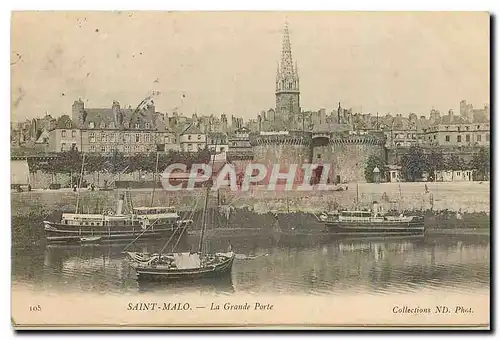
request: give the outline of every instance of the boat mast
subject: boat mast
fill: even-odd
[[[153,206],[154,196],[156,188],[157,175],[158,169],[159,156],[159,152],[160,151],[156,150],[156,159],[155,172],[153,178],[153,189],[151,197],[151,202],[150,206],[152,207]]]
[[[208,180],[206,184],[206,190],[202,220],[202,228],[199,243],[199,247],[200,259],[204,258],[203,257],[203,254],[204,236],[206,228],[206,214],[208,205],[209,193],[211,185],[211,179],[208,179]],[[212,170],[213,170],[215,159],[215,152],[212,159]],[[217,149],[217,140],[216,138],[215,149],[216,151]]]
[[[357,179],[357,175],[356,177],[356,210],[359,209],[359,184]],[[358,163],[356,163],[356,168],[358,167]]]
[[[402,194],[400,182],[398,182],[399,192],[399,203],[398,205],[399,209],[399,213],[401,213],[401,208],[402,198]]]
[[[83,153],[82,159],[82,163],[80,175],[78,187],[77,194],[77,199],[75,213],[76,214],[78,213],[79,203],[79,199],[80,189],[82,181],[84,168],[85,160],[85,153]]]

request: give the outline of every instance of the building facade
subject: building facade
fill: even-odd
[[[490,146],[490,123],[473,123],[471,124],[436,124],[424,130],[423,137],[425,144],[433,146]]]
[[[54,129],[49,132],[48,151],[56,153],[69,151],[74,150],[78,151],[82,150],[81,143],[81,132],[68,115],[63,115],[58,119]]]
[[[180,135],[179,139],[180,145],[180,150],[186,152],[197,152],[203,150],[207,147],[207,135],[200,130],[195,124],[189,124]]]
[[[81,138],[81,151],[89,153],[95,153],[108,154],[114,152],[122,152],[126,154],[152,152],[157,151],[157,144],[163,144],[165,140],[166,131],[163,120],[155,110],[153,101],[145,101],[135,110],[131,108],[121,109],[119,102],[114,101],[111,108],[85,108],[83,101],[79,100],[74,102],[72,109],[72,115],[73,121],[80,130]]]

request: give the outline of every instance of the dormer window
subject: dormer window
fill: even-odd
[[[140,123],[135,123],[135,129],[139,129],[140,127]]]
[[[145,129],[150,129],[150,123],[145,123]]]
[[[110,129],[114,129],[115,127],[113,122],[111,122],[110,124],[109,122],[108,128]]]
[[[95,127],[95,126],[94,122],[89,122],[89,127],[90,129],[94,129]]]
[[[191,137],[193,136],[189,135],[188,136],[188,140],[191,140]]]

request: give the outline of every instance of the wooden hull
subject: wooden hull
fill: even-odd
[[[166,269],[150,267],[137,267],[135,268],[137,275],[138,281],[186,281],[225,278],[230,275],[235,255],[216,265],[202,268],[182,269]]]
[[[114,226],[110,228],[99,226],[91,228],[88,226],[76,227],[54,222],[44,221],[44,230],[47,241],[51,243],[93,243],[127,241],[135,240],[140,235],[140,239],[159,239],[171,235],[174,231],[181,232],[188,227],[184,225],[168,224],[158,224],[149,229],[144,232],[140,226]]]
[[[367,223],[359,222],[337,221],[325,221],[325,227],[328,232],[340,234],[388,234],[392,235],[397,234],[405,235],[412,234],[424,234],[425,229],[423,220],[416,220],[418,221],[402,222],[391,222],[387,221],[381,222],[365,222]]]

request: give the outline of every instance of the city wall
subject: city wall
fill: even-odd
[[[351,183],[346,191],[324,192],[269,192],[261,188],[242,194],[227,191],[213,192],[208,209],[208,222],[211,227],[211,235],[251,235],[273,236],[283,233],[289,234],[321,232],[325,226],[316,219],[318,213],[338,207],[343,208],[351,208],[355,206],[356,196],[356,186]],[[401,183],[401,191],[397,183],[371,184],[359,184],[359,194],[360,206],[366,206],[374,200],[381,202],[384,210],[392,207],[412,212],[424,210],[426,227],[435,230],[447,230],[460,228],[470,230],[474,233],[487,229],[490,225],[490,215],[489,182],[428,184],[429,193],[425,193],[424,183]],[[62,211],[75,211],[77,194],[69,190],[35,190],[31,192],[11,193],[12,225],[12,245],[35,245],[44,242],[43,220],[52,218]],[[177,207],[182,218],[194,219],[193,231],[200,230],[204,191],[167,193],[159,189],[155,193],[153,205],[170,206]],[[110,191],[85,191],[80,194],[79,212],[115,211],[118,192]],[[151,206],[151,191],[141,190],[133,190],[130,195],[134,206]],[[218,199],[221,205],[217,206]]]
[[[296,211],[317,213],[337,207],[344,208],[352,208],[356,206],[357,190],[359,194],[359,206],[368,206],[374,201],[382,202],[385,209],[394,208],[402,210],[425,210],[432,209],[436,211],[444,210],[468,212],[490,212],[490,189],[489,182],[472,182],[450,183],[439,183],[382,183],[378,184],[368,183],[360,183],[356,191],[356,184],[348,184],[346,191],[313,191],[309,192],[287,191],[269,191],[264,187],[253,188],[248,192],[233,192],[227,189],[211,192],[210,204],[216,207],[218,199],[221,205],[229,205],[233,209],[248,209],[258,214],[264,214],[270,212],[292,212]],[[68,189],[60,190],[36,190],[29,192],[11,192],[11,207],[13,216],[27,215],[34,211],[47,214],[56,209],[71,211],[75,209],[78,194]],[[154,194],[153,205],[174,206],[185,210],[202,209],[203,190],[167,192],[158,187]],[[80,211],[85,212],[96,210],[115,210],[118,191],[90,191],[82,188],[79,200]],[[131,190],[130,195],[133,206],[151,206],[151,189],[148,190]],[[425,192],[426,185],[429,192]]]

